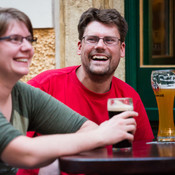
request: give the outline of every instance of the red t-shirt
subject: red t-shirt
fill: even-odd
[[[138,112],[139,116],[134,119],[136,119],[137,127],[136,132],[134,136],[134,141],[141,140],[151,140],[154,138],[150,124],[144,107],[139,95],[131,86],[117,78],[113,77],[112,81],[111,88],[108,92],[102,94],[98,94],[91,91],[86,88],[78,79],[76,75],[76,70],[79,66],[71,66],[73,67],[68,67],[61,69],[48,70],[38,75],[29,81],[28,83],[35,87],[37,87],[51,95],[65,104],[77,112],[98,124],[102,123],[104,121],[109,119],[107,109],[107,98],[124,97],[129,97],[133,98],[134,111]],[[33,171],[31,170],[24,170],[22,175],[27,175],[26,171]],[[34,174],[31,172],[32,175]]]

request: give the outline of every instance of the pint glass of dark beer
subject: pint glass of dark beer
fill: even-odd
[[[173,113],[174,102],[175,92],[175,70],[155,70],[157,71],[152,71],[151,78],[151,83],[157,103],[159,116],[159,124],[157,140],[160,141],[175,141],[175,131]]]
[[[109,100],[108,98],[107,106],[109,117],[110,118],[111,118],[115,115],[122,113],[120,112],[128,111],[132,111],[133,109],[133,103],[132,98],[110,98]],[[130,141],[128,140],[124,140],[120,142],[113,145],[113,150],[126,149],[131,149],[132,147],[132,145]]]

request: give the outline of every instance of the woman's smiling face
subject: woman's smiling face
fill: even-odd
[[[24,38],[21,44],[17,44],[7,39],[5,40],[0,40],[0,76],[17,76],[20,78],[25,75],[27,75],[29,71],[29,67],[34,53],[34,51],[33,47],[31,43],[25,39]],[[28,29],[24,23],[16,20],[12,20],[8,27],[7,31],[5,33],[2,37],[13,35],[21,35],[22,37],[26,37],[31,35],[31,34]]]

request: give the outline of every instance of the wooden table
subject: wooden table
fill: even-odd
[[[69,173],[99,174],[106,175],[128,175],[159,174],[164,174],[168,175],[171,174],[175,175],[175,143],[168,143],[146,142],[137,142],[133,143],[133,148],[128,151],[120,150],[115,152],[111,150],[111,147],[107,149],[105,148],[101,148],[86,152],[84,152],[78,155],[68,156],[62,157],[58,160],[60,160],[60,170]]]

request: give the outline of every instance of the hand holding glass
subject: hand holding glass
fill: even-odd
[[[109,116],[109,118],[111,118],[115,115],[119,114],[125,111],[133,111],[133,103],[132,98],[110,98],[112,99],[108,99],[107,107]],[[132,148],[132,145],[130,141],[128,140],[124,140],[120,142],[113,145],[113,150],[124,149]]]

